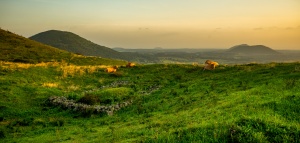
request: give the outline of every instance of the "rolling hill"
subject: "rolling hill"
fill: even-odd
[[[251,46],[246,44],[240,44],[242,45],[237,45],[232,47],[225,52],[234,53],[235,53],[247,55],[276,55],[281,54],[276,51],[270,48],[263,45],[255,45]]]
[[[11,32],[0,29],[0,60],[2,61],[21,62],[30,63],[45,62],[60,59],[66,59],[70,58],[71,54],[71,53],[37,42],[26,38],[15,34]]]
[[[31,63],[51,62],[56,61],[65,61],[72,64],[79,65],[88,63],[91,65],[122,65],[127,63],[124,61],[112,59],[103,58],[95,57],[88,57],[77,55],[73,53],[40,43],[35,41],[18,35],[11,32],[0,29],[0,61]]]
[[[87,56],[97,56],[107,58],[120,59],[127,60],[126,55],[104,46],[98,45],[73,33],[65,31],[51,30],[43,32],[42,32],[35,35],[29,38],[30,39],[49,45],[56,47],[60,49],[79,54]]]

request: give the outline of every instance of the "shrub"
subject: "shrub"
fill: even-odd
[[[51,120],[50,123],[49,121],[50,125],[60,127],[64,126],[65,121],[62,119],[53,119],[55,120]]]
[[[114,77],[121,77],[125,74],[122,72],[116,71],[118,72],[115,72],[111,74],[110,75]]]
[[[68,99],[73,100],[77,100],[78,99],[78,95],[75,93],[72,92],[68,94],[67,97]]]
[[[288,79],[286,80],[285,81],[285,85],[286,89],[291,89],[296,86],[296,79]]]
[[[0,128],[0,138],[5,138],[6,137],[6,133],[4,128]]]
[[[33,122],[34,125],[41,126],[45,127],[46,126],[46,122],[44,120],[40,119],[35,119]]]
[[[90,94],[87,94],[85,95],[81,98],[78,100],[78,102],[91,105],[94,105],[100,102],[100,100],[98,96]]]
[[[292,142],[299,141],[300,135],[300,130],[295,127],[291,126],[287,126],[280,124],[272,122],[268,122],[260,119],[253,119],[241,118],[234,126],[230,128],[231,134],[231,138],[233,142],[258,142],[258,140],[254,135],[261,132],[262,136],[260,139],[261,139],[265,142]]]
[[[123,87],[119,87],[117,88],[112,88],[106,89],[98,93],[99,96],[101,100],[101,103],[107,104],[111,104],[115,102],[120,102],[122,101],[131,99],[133,97],[134,93],[132,89]]]
[[[30,126],[33,122],[34,118],[30,117],[27,117],[21,120],[18,120],[17,123],[18,124],[21,126]]]

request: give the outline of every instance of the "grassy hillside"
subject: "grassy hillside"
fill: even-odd
[[[11,32],[0,29],[0,61],[18,62],[27,63],[32,63],[51,62],[60,61],[58,62],[64,61],[69,64],[82,65],[86,64],[93,65],[123,65],[127,62],[118,60],[104,58],[92,57],[87,57],[75,54],[62,50],[31,40],[15,34]]]
[[[143,65],[132,68],[120,68],[115,74],[106,74],[101,66],[73,66],[62,63],[38,65],[29,65],[1,62],[0,67],[0,90],[1,94],[0,107],[0,142],[141,142],[280,142],[300,142],[300,63],[284,63],[256,64],[229,66],[220,66],[214,71],[202,71],[201,67],[189,65],[163,64]],[[128,100],[133,100],[132,104],[117,111],[111,116],[104,114],[94,114],[90,112],[80,112],[58,106],[49,105],[46,101],[49,97],[54,96],[64,96],[75,101],[93,101],[97,105],[109,105]]]
[[[3,61],[10,61],[25,62],[30,63],[45,62],[54,60],[59,59],[69,59],[71,55],[71,53],[39,43],[28,39],[5,30],[0,29],[0,60]]]
[[[98,56],[106,58],[123,59],[127,59],[124,57],[126,56],[121,53],[109,48],[104,46],[98,45],[75,34],[70,32],[54,30],[50,30],[48,31],[42,32],[30,37],[30,39],[49,45],[50,45],[54,47],[74,53],[81,54],[87,56]]]

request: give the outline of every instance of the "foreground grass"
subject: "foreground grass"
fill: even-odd
[[[34,66],[27,68],[7,68],[1,65],[0,72],[0,97],[0,120],[0,139],[4,142],[299,142],[300,138],[300,63],[272,63],[268,64],[256,64],[229,66],[222,66],[214,71],[202,71],[200,67],[189,65],[144,65],[131,68],[120,68],[116,74],[106,74],[101,67],[80,67],[78,71],[64,73],[64,69],[61,65],[43,66]],[[99,104],[104,104],[101,100],[108,95],[115,96],[124,96],[120,91],[129,91],[134,102],[131,106],[121,109],[112,116],[89,114],[83,114],[46,105],[45,100],[50,96],[65,96],[71,99],[78,100],[86,94],[96,95],[100,97]],[[123,81],[127,84],[115,84]],[[114,84],[118,86],[108,86]]]

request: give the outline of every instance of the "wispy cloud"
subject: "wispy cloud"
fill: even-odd
[[[291,26],[285,27],[278,27],[274,26],[270,27],[258,27],[252,29],[254,30],[258,30],[256,31],[265,30],[291,30],[300,29],[300,25],[296,27]]]
[[[141,27],[137,29],[141,31],[149,30],[151,29],[147,27],[143,28],[145,27]]]
[[[296,28],[293,27],[286,27],[285,30],[292,30]]]
[[[163,37],[176,36],[181,34],[178,32],[167,32],[159,34],[159,36]]]
[[[258,28],[254,28],[253,30],[264,30],[264,28],[260,27],[256,27]]]

